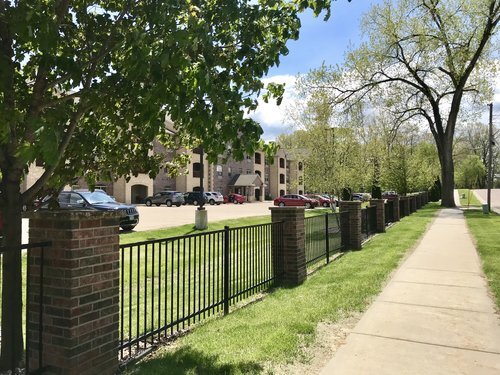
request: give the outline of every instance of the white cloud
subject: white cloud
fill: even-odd
[[[276,105],[276,100],[270,100],[269,103],[265,103],[260,97],[258,101],[259,105],[256,111],[250,113],[249,117],[260,123],[264,131],[263,138],[265,141],[275,140],[278,135],[284,133],[289,133],[292,129],[291,120],[287,116],[287,109],[291,107],[296,99],[295,83],[296,77],[292,75],[278,75],[265,78],[263,81],[265,85],[272,82],[275,83],[285,83],[285,93],[281,105]]]

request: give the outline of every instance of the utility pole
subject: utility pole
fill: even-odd
[[[488,212],[491,212],[491,193],[493,178],[492,157],[493,147],[493,103],[488,104],[489,108],[489,119],[488,152],[488,164],[487,187],[487,198]]]

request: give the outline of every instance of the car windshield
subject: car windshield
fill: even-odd
[[[85,198],[90,204],[109,203],[115,203],[116,201],[105,193],[103,192],[93,191],[95,192],[81,192],[80,194],[85,197]]]

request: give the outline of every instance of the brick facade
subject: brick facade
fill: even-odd
[[[395,222],[400,221],[401,218],[400,213],[400,197],[398,196],[392,196],[388,198],[388,200],[393,202],[393,221]]]
[[[80,211],[40,211],[34,213],[30,221],[30,242],[52,241],[52,246],[44,251],[43,282],[43,308],[42,363],[47,369],[46,373],[71,375],[100,374],[115,374],[118,369],[118,361],[117,348],[118,344],[119,304],[119,228],[117,214],[110,212]],[[31,348],[38,349],[39,298],[40,253],[33,252],[31,259],[32,268],[31,287],[28,295],[29,307],[29,323],[34,334],[28,338]],[[30,361],[37,362],[39,352],[34,349]]]

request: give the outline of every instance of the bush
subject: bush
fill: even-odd
[[[429,190],[429,200],[432,202],[436,202],[440,200],[441,198],[441,185],[440,180],[441,179],[437,178],[434,183],[434,184]]]
[[[381,187],[376,185],[372,185],[372,188],[371,195],[373,199],[380,199],[382,198],[382,194]]]

